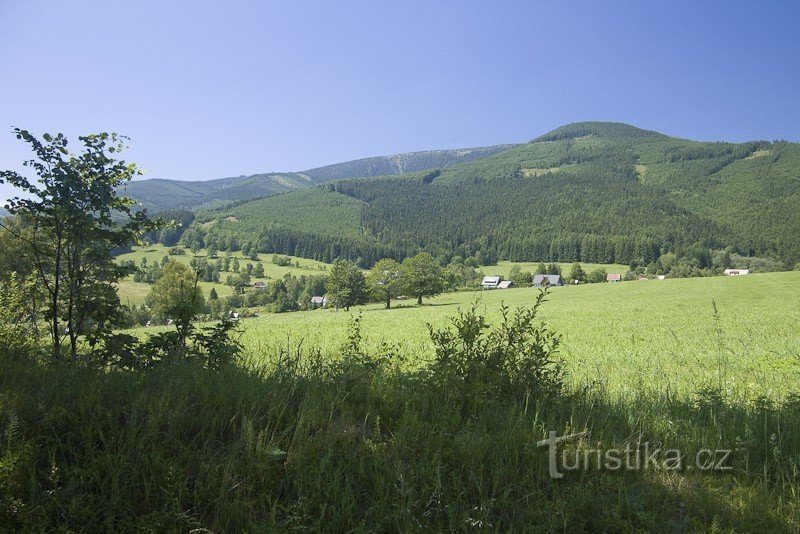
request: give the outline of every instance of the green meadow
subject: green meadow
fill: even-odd
[[[559,355],[566,361],[571,381],[576,385],[593,382],[601,383],[616,392],[656,389],[687,394],[707,386],[719,386],[744,397],[783,396],[800,382],[800,271],[745,276],[636,281],[551,288],[540,317],[564,338]],[[442,329],[458,311],[475,305],[494,324],[500,319],[501,307],[531,307],[539,290],[532,288],[449,293],[427,300],[420,308],[411,300],[396,300],[388,311],[379,303],[342,310],[324,309],[265,315],[241,320],[241,340],[247,353],[254,359],[281,349],[316,347],[333,356],[345,340],[353,317],[360,316],[365,346],[375,351],[388,342],[410,355],[409,365],[423,365],[432,350],[427,324]],[[156,330],[144,328],[139,333]]]
[[[230,257],[238,260],[243,268],[248,263],[261,263],[264,268],[265,278],[252,277],[252,282],[281,278],[287,274],[296,276],[322,274],[331,266],[327,264],[309,259],[289,256],[293,265],[282,266],[272,263],[272,254],[259,254],[257,261],[243,256],[241,252],[236,252]],[[141,261],[146,258],[148,263],[160,262],[165,255],[172,259],[189,265],[191,258],[208,259],[207,253],[204,249],[196,256],[186,248],[185,254],[179,255],[168,255],[169,247],[157,244],[144,247],[134,247],[133,251],[117,256],[117,262],[134,261],[137,266],[141,265]],[[151,286],[145,283],[135,282],[129,277],[118,284],[120,299],[123,304],[140,305],[144,303]],[[221,274],[221,281],[217,283],[199,281],[199,285],[207,296],[213,287],[220,297],[227,296],[233,294],[233,289],[224,283],[224,277],[234,272],[224,270]],[[224,258],[225,253],[219,253],[218,258]]]
[[[373,304],[345,311],[323,310],[260,315],[240,322],[245,361],[213,371],[189,362],[136,373],[41,365],[9,360],[0,381],[0,398],[7,399],[1,420],[10,452],[2,466],[13,495],[27,495],[24,508],[6,499],[6,524],[34,529],[55,524],[68,529],[90,525],[94,530],[329,531],[722,532],[796,532],[799,527],[800,449],[800,271],[745,276],[641,281],[552,288],[537,317],[564,337],[557,353],[568,375],[526,375],[527,365],[553,366],[534,355],[542,329],[528,330],[521,345],[515,339],[513,318],[502,320],[502,306],[531,308],[537,295],[535,288],[444,294],[418,307],[402,299],[389,310]],[[433,342],[426,325],[442,330],[472,305],[490,323],[482,350],[472,351],[467,340]],[[653,445],[662,451],[656,463],[621,469],[601,463],[592,451],[632,451],[636,459]],[[561,480],[551,479],[548,451],[536,444],[551,433],[581,435],[559,445]],[[506,363],[522,357],[526,366],[497,368],[483,358],[499,350]],[[667,448],[680,454],[678,468],[666,468],[663,459]],[[577,471],[565,471],[569,455],[582,457]],[[160,327],[135,330],[140,335],[167,330]]]

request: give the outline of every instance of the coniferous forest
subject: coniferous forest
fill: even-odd
[[[290,254],[329,262],[342,256],[368,266],[385,257],[401,259],[423,250],[446,263],[454,256],[475,258],[479,264],[492,264],[498,260],[621,263],[647,267],[664,254],[676,254],[700,268],[709,266],[712,251],[723,250],[743,256],[767,257],[792,264],[800,258],[800,145],[784,142],[713,143],[684,140],[618,123],[580,123],[559,128],[528,143],[476,160],[447,168],[370,178],[335,180],[307,189],[198,212],[195,224],[183,226],[182,244],[235,250],[246,243],[262,252]]]

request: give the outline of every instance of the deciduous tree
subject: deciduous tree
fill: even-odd
[[[186,340],[191,329],[191,323],[195,316],[202,312],[205,307],[204,298],[201,290],[198,286],[199,273],[194,272],[185,264],[175,261],[170,261],[164,268],[161,277],[156,281],[146,299],[147,305],[152,309],[154,313],[164,318],[172,319],[177,329],[181,344],[185,346]]]
[[[391,299],[397,297],[402,288],[403,279],[401,265],[393,259],[382,259],[377,262],[370,271],[367,280],[371,291],[381,299],[385,303],[385,307],[389,309],[391,305]]]
[[[37,280],[47,295],[47,316],[54,357],[61,357],[65,340],[69,341],[69,352],[73,359],[77,356],[79,336],[87,336],[91,343],[125,321],[114,284],[129,273],[129,268],[115,264],[110,251],[130,245],[145,231],[154,229],[157,225],[148,219],[144,212],[131,210],[133,200],[118,196],[117,191],[141,171],[135,165],[115,158],[124,148],[125,138],[116,134],[101,133],[79,137],[81,144],[79,153],[69,152],[66,136],[45,134],[39,139],[28,131],[14,128],[15,137],[29,144],[35,158],[23,163],[37,175],[37,182],[11,169],[0,173],[0,180],[21,189],[26,195],[9,200],[8,209],[30,227],[30,235],[16,234],[25,244],[34,261]]]
[[[442,268],[435,258],[427,253],[423,252],[404,260],[402,265],[403,269],[403,284],[406,290],[417,297],[417,304],[421,306],[423,297],[431,297],[439,294],[446,288],[446,282]]]
[[[327,290],[336,307],[343,307],[348,311],[350,306],[366,303],[368,297],[366,280],[364,274],[352,261],[346,260],[337,260],[332,267],[330,273],[327,284]]]

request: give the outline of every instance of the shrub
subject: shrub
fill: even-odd
[[[429,325],[430,334],[435,346],[434,361],[428,370],[431,383],[436,387],[451,388],[456,390],[458,396],[470,401],[474,407],[491,400],[503,398],[513,402],[530,397],[537,398],[555,395],[562,391],[564,382],[564,367],[562,362],[554,358],[561,338],[543,324],[534,324],[540,306],[545,301],[546,291],[540,291],[533,308],[518,308],[511,314],[506,306],[501,307],[502,320],[496,328],[490,328],[485,318],[477,313],[476,305],[466,311],[461,311],[452,321],[454,329],[435,330]]]
[[[590,283],[601,283],[606,281],[607,273],[605,269],[600,268],[594,270],[588,275],[587,280]]]

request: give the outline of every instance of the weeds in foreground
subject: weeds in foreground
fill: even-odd
[[[589,531],[796,530],[800,524],[797,502],[800,405],[794,397],[784,402],[742,402],[717,389],[700,392],[692,402],[654,391],[614,400],[599,385],[567,390],[556,355],[558,337],[536,321],[536,311],[504,312],[502,322],[493,328],[473,308],[455,317],[452,330],[432,331],[437,351],[424,369],[406,370],[391,348],[366,355],[356,321],[338,361],[325,359],[313,348],[280,354],[271,367],[249,366],[224,359],[187,359],[180,365],[153,365],[146,372],[123,366],[46,364],[0,351],[0,527],[11,530],[323,530],[458,530]],[[559,481],[549,479],[546,452],[535,445],[549,431],[588,431],[587,443],[614,446],[647,441],[664,443],[690,453],[696,447],[734,446],[733,472],[722,475],[685,472],[576,472]],[[210,352],[220,334],[209,332],[197,344]]]

